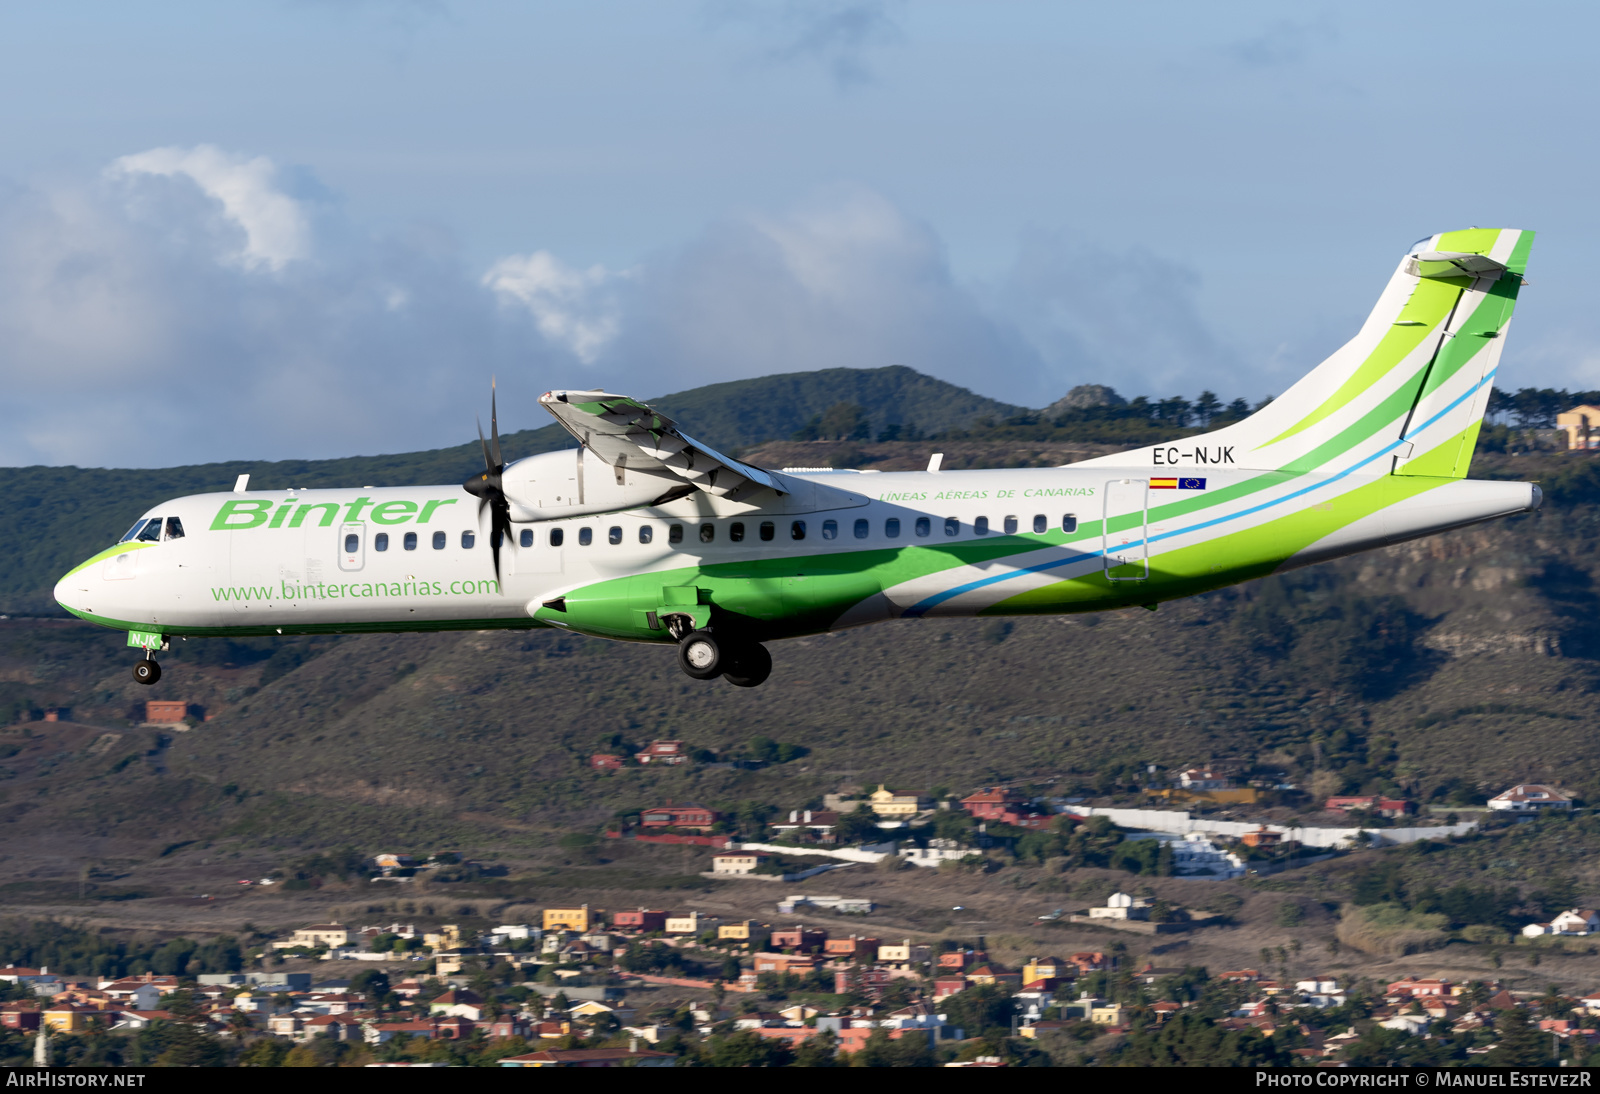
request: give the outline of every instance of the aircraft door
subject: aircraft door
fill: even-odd
[[[363,569],[367,532],[364,522],[347,522],[340,525],[338,546],[339,556],[339,570],[346,572],[357,572]]]
[[[1148,550],[1148,479],[1120,479],[1107,482],[1104,495],[1103,524],[1103,566],[1109,581],[1135,581],[1147,579],[1149,575]]]

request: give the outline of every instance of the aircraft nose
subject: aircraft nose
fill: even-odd
[[[87,578],[92,569],[86,564],[71,571],[57,582],[53,590],[53,597],[60,606],[70,612],[78,614],[91,610],[88,600],[91,587]]]

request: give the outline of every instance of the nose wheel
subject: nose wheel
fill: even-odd
[[[143,660],[137,661],[131,672],[136,682],[142,685],[154,685],[161,677],[161,668],[155,660],[147,655]]]

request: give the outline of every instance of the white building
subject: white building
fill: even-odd
[[[1205,768],[1190,768],[1180,773],[1178,779],[1180,786],[1187,790],[1202,791],[1228,789],[1230,780],[1224,775]]]
[[[1488,800],[1488,808],[1495,811],[1534,812],[1549,810],[1570,810],[1574,804],[1571,796],[1556,788],[1543,784],[1518,784]]]
[[[1089,918],[1132,920],[1146,920],[1149,915],[1149,902],[1141,898],[1136,898],[1127,893],[1117,892],[1109,897],[1105,906],[1089,908]]]
[[[920,848],[913,846],[902,848],[898,853],[901,858],[919,867],[936,867],[943,861],[960,861],[973,854],[982,854],[978,848],[961,845],[957,840],[934,838],[929,841],[928,847]]]

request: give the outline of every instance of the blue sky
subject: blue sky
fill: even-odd
[[[1128,394],[1275,393],[1353,334],[1406,245],[1431,231],[1482,224],[1541,232],[1502,370],[1504,383],[1600,387],[1599,329],[1586,280],[1595,233],[1592,42],[1599,20],[1590,6],[962,3],[867,0],[530,3],[65,3],[0,8],[0,366],[12,427],[0,436],[0,461],[127,465],[398,451],[468,439],[491,372],[499,375],[509,425],[543,424],[532,398],[549,387],[605,386],[645,397],[731,377],[832,366],[908,365],[1014,402],[1042,406],[1078,382],[1108,382]]]

